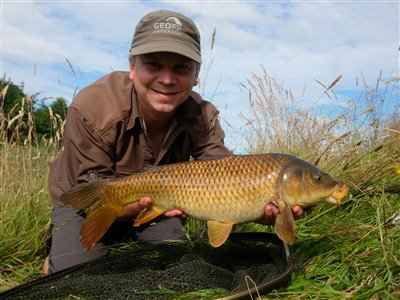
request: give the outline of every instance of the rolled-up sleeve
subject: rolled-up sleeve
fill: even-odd
[[[76,107],[72,106],[68,109],[64,135],[64,148],[60,156],[50,163],[49,178],[49,190],[53,201],[60,203],[61,194],[80,183],[107,177],[114,177],[113,164],[114,166],[114,158],[110,147],[96,130],[80,112]]]
[[[65,134],[63,158],[63,163],[69,165],[64,168],[68,182],[73,186],[82,182],[86,182],[94,178],[88,178],[88,171],[95,170],[103,177],[112,177],[114,173],[113,169],[114,161],[114,155],[111,148],[101,135],[89,122],[79,111],[76,107],[71,106],[68,112],[65,130]]]

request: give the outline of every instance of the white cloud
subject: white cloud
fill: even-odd
[[[363,76],[369,81],[375,81],[381,69],[384,77],[398,76],[399,16],[399,2],[365,2],[361,1],[343,2],[251,2],[241,1],[219,2],[202,1],[178,2],[113,1],[105,2],[13,2],[7,1],[3,4],[2,21],[2,73],[6,72],[15,83],[24,82],[28,93],[42,91],[44,96],[71,98],[75,89],[82,87],[113,69],[118,70],[128,69],[127,55],[135,25],[145,13],[157,9],[175,9],[194,18],[202,33],[203,53],[206,63],[211,54],[214,60],[206,87],[210,96],[217,87],[217,96],[213,100],[227,117],[231,124],[241,126],[236,113],[246,110],[247,96],[240,93],[239,84],[252,76],[252,72],[261,73],[260,64],[265,68],[296,95],[300,97],[305,89],[307,93],[302,97],[312,103],[321,96],[323,89],[314,79],[329,85],[338,75],[344,75],[335,88],[346,90],[355,89],[354,83],[357,77]],[[216,43],[213,52],[209,51],[211,34],[216,27]],[[67,64],[66,58],[72,63],[77,79]],[[207,65],[202,65],[203,72],[207,69]]]

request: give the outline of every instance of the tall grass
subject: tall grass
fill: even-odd
[[[290,90],[285,88],[263,68],[261,74],[255,74],[241,86],[244,93],[248,95],[250,114],[240,116],[247,125],[241,132],[250,153],[275,152],[291,153],[315,163],[350,186],[350,192],[341,208],[334,208],[321,205],[313,212],[297,221],[297,243],[291,248],[297,266],[289,287],[275,291],[264,299],[341,299],[345,298],[358,299],[398,299],[400,295],[400,225],[388,228],[386,221],[392,216],[400,213],[400,107],[398,77],[385,82],[379,77],[376,84],[372,89],[366,82],[360,98],[347,101],[335,112],[329,115],[322,116],[316,107],[304,107],[293,95]],[[340,76],[323,90],[335,103],[340,104],[333,90],[336,83],[340,80]]]
[[[382,99],[379,88],[364,87],[363,98],[356,102],[350,102],[338,113],[323,116],[313,107],[304,108],[290,91],[280,84],[263,69],[261,73],[255,75],[241,86],[249,101],[250,115],[240,115],[247,124],[242,133],[242,139],[247,141],[248,153],[271,152],[292,153],[318,165],[350,186],[350,192],[344,204],[339,208],[320,205],[316,210],[297,221],[296,243],[291,249],[296,266],[290,285],[262,297],[266,299],[344,299],[395,299],[400,297],[400,226],[387,227],[385,223],[389,218],[400,211],[400,198],[398,189],[400,185],[400,123],[398,98],[390,98],[390,94],[398,95],[398,79],[386,82],[386,93]],[[51,203],[47,188],[48,163],[59,151],[63,135],[60,117],[51,114],[55,134],[37,142],[32,112],[21,110],[12,118],[2,113],[0,108],[0,276],[0,292],[40,275],[42,261],[45,255],[45,242],[49,226]],[[337,102],[334,92],[335,81],[322,91]],[[384,110],[386,103],[380,100],[391,101],[391,112]],[[195,221],[189,231],[202,230]],[[20,101],[33,102],[28,96]],[[253,226],[253,230],[262,228]],[[3,99],[6,89],[2,93]]]
[[[262,68],[261,74],[254,74],[246,83],[241,85],[243,92],[248,95],[250,113],[245,115],[241,113],[239,117],[246,123],[241,132],[241,138],[246,140],[247,150],[250,153],[281,152],[294,154],[314,163],[341,177],[348,182],[353,182],[353,187],[364,191],[369,183],[374,190],[373,184],[380,183],[388,184],[392,180],[398,180],[394,169],[399,165],[400,134],[400,106],[398,85],[393,86],[391,91],[387,86],[381,88],[378,83],[373,89],[366,85],[360,99],[353,100],[340,104],[336,98],[333,102],[338,103],[338,108],[329,115],[321,115],[316,106],[306,107],[297,99],[293,96],[292,92],[281,85]],[[337,97],[332,90],[340,75],[323,93],[331,92],[333,97]]]
[[[3,114],[2,106],[7,89],[7,85],[1,92],[0,99],[0,221],[0,291],[10,288],[40,274],[41,265],[45,254],[45,240],[48,233],[51,204],[47,189],[47,180],[48,164],[57,151],[62,135],[61,131],[52,138],[44,138],[39,144],[37,140],[32,111],[33,100],[28,96],[20,100],[29,104],[21,106],[21,110],[11,116]],[[60,119],[53,115],[54,128],[60,128]]]

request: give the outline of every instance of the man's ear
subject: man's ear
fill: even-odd
[[[131,65],[130,66],[129,79],[133,80],[134,72],[134,62],[133,62],[129,64]]]
[[[133,79],[134,73],[134,69],[137,57],[136,56],[132,56],[131,58],[130,56],[130,65],[129,63],[130,67],[129,77],[132,81]]]
[[[194,86],[198,86],[197,85],[199,81],[199,77],[200,67],[201,65],[197,63],[196,65],[195,76]]]

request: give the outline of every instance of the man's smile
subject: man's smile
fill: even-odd
[[[179,93],[178,91],[165,91],[154,89],[152,89],[154,93],[155,91],[156,93],[168,96],[172,96],[175,95]]]

